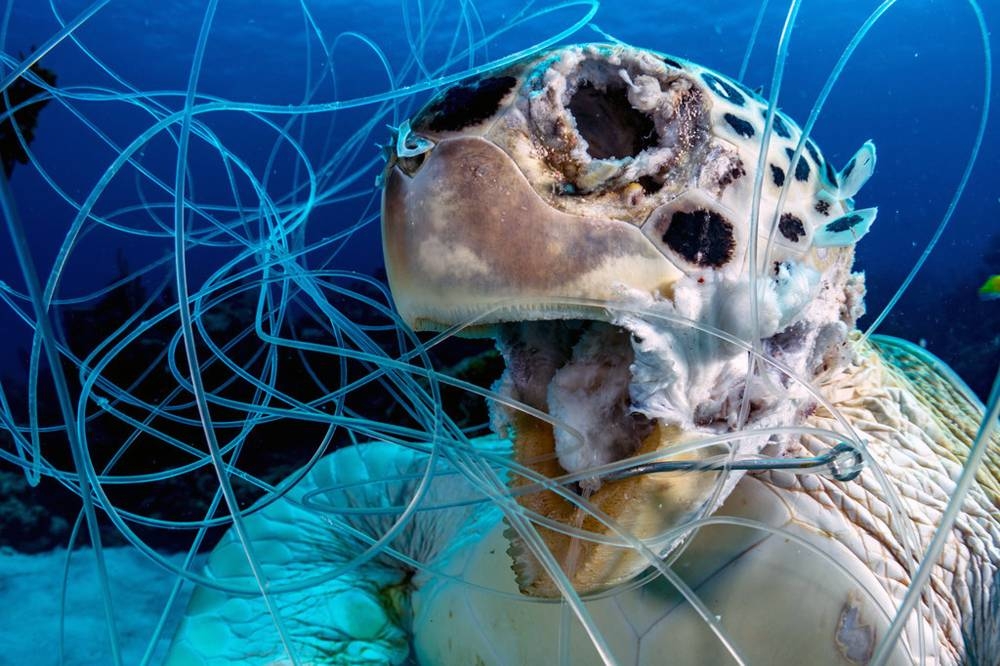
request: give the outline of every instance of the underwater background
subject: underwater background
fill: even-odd
[[[263,257],[282,223],[291,230],[279,240],[318,276],[330,269],[328,297],[347,320],[366,325],[388,355],[399,346],[389,321],[357,295],[385,302],[376,286],[348,272],[383,280],[376,180],[384,165],[379,144],[445,80],[537,44],[614,39],[695,61],[770,93],[777,42],[788,4],[731,1],[570,3],[222,0],[200,42],[209,3],[200,1],[122,2],[10,0],[2,3],[2,78],[7,84],[0,148],[27,244],[43,283],[58,271],[52,320],[58,335],[77,360],[65,363],[71,392],[78,397],[86,380],[80,359],[99,359],[118,328],[152,318],[162,304],[175,301],[174,190],[184,105],[199,44],[204,46],[195,95],[206,131],[191,142],[183,175],[188,199],[186,260],[191,294],[205,288],[200,320],[249,368],[259,361],[260,294],[251,287],[276,278],[264,262],[254,265],[246,238]],[[867,138],[878,147],[878,167],[856,202],[859,208],[879,206],[878,220],[858,248],[856,267],[867,275],[867,327],[896,293],[936,232],[965,173],[984,109],[984,54],[976,16],[965,1],[899,2],[878,22],[846,66],[811,135],[829,160],[841,168]],[[975,167],[937,247],[877,332],[917,341],[945,360],[984,399],[1000,360],[1000,302],[981,300],[976,290],[990,274],[1000,273],[1000,107],[996,95]],[[67,547],[81,505],[70,477],[46,472],[34,487],[39,458],[19,445],[14,430],[27,441],[37,409],[36,446],[53,470],[74,469],[45,361],[31,362],[32,316],[14,243],[5,229],[0,245],[0,380],[3,388],[0,475],[0,546],[22,554]],[[824,82],[851,36],[879,3],[804,1],[792,32],[779,106],[803,125]],[[109,486],[109,496],[121,509],[160,520],[134,526],[152,548],[171,554],[190,546],[191,533],[163,528],[203,513],[214,473],[204,470]],[[176,320],[168,318],[136,335],[101,371],[155,404],[177,385]],[[136,475],[179,468],[175,450],[136,449],[114,458],[140,416],[100,409],[115,393],[96,388],[85,435],[95,463]],[[309,459],[325,435],[316,424],[272,422],[253,427],[243,467],[275,482]],[[8,77],[36,49],[48,50],[32,70],[56,90],[40,94],[26,155],[6,116],[17,84]],[[486,343],[459,342],[436,351],[433,362],[483,386],[494,380],[499,364]],[[340,386],[361,371],[281,349],[289,357],[275,384],[290,392],[299,384]],[[278,327],[299,342],[330,342],[310,306],[276,284],[264,300],[271,311],[289,307]],[[373,384],[351,393],[349,410],[387,421],[408,418],[390,394]],[[443,398],[471,429],[486,420],[480,400],[456,393]],[[207,386],[226,396],[233,369],[205,371]],[[0,603],[0,628],[24,623],[11,604]],[[68,22],[93,10],[93,15],[58,43],[46,49]],[[197,440],[197,424],[175,424],[171,437]],[[988,26],[1000,19],[1000,2],[981,3]],[[111,546],[125,542],[106,520],[100,532]],[[60,591],[55,587],[30,593],[53,604]],[[65,663],[108,663],[102,652]],[[245,503],[260,497],[251,484],[239,490]],[[25,588],[0,584],[0,591],[25,597]],[[239,278],[229,282],[214,275],[222,267]],[[133,162],[115,161],[131,145]],[[0,664],[19,662],[0,651]],[[15,576],[0,569],[0,583]],[[201,549],[218,538],[218,526]]]

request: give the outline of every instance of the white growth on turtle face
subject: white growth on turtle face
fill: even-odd
[[[555,427],[556,452],[561,465],[567,472],[578,472],[629,456],[655,420],[687,432],[724,433],[739,427],[738,416],[749,370],[748,347],[700,330],[707,326],[742,342],[753,333],[745,283],[719,279],[709,282],[686,278],[676,283],[672,300],[655,298],[637,291],[623,294],[619,305],[612,310],[613,327],[597,325],[587,329],[572,348],[572,356],[552,374],[547,391],[548,413],[573,429]],[[809,266],[787,263],[779,265],[772,279],[761,282],[757,333],[765,340],[765,351],[784,365],[781,372],[762,362],[760,371],[771,378],[752,385],[752,424],[757,428],[798,422],[798,413],[811,401],[807,388],[788,376],[809,379],[816,375],[830,358],[838,356],[860,310],[846,306],[845,292],[854,294],[859,304],[862,288],[860,277],[852,277],[839,289],[821,283],[820,274]],[[743,453],[757,452],[764,443],[744,444]],[[589,481],[585,487],[596,487],[600,484]]]
[[[702,331],[701,326],[708,326],[743,342],[752,331],[744,283],[721,281],[712,283],[686,279],[677,283],[672,301],[653,299],[635,292],[620,310],[616,309],[614,323],[632,332],[635,359],[631,367],[630,395],[633,409],[644,416],[677,426],[686,431],[726,432],[740,425],[737,418],[749,368],[748,347]],[[793,372],[795,377],[810,378],[816,374],[826,357],[843,344],[853,320],[842,320],[844,305],[843,293],[821,285],[818,273],[810,268],[784,266],[777,277],[763,283],[759,304],[761,337],[765,339],[765,350]],[[808,392],[784,373],[762,362],[760,370],[771,377],[771,385],[759,381],[752,397],[754,426],[796,422],[794,413],[808,397]],[[861,291],[860,279],[852,288]]]
[[[594,326],[586,331],[573,348],[571,358],[555,372],[547,393],[549,414],[572,426],[573,432],[563,428],[556,428],[554,433],[556,452],[562,467],[570,472],[584,470],[620,459],[632,453],[633,443],[649,430],[648,424],[632,417],[633,408],[630,402],[630,363],[632,355],[628,348],[628,336],[621,330],[608,326]]]

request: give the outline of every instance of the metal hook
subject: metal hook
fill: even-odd
[[[860,452],[850,444],[842,441],[823,456],[791,458],[748,458],[716,462],[690,461],[659,461],[641,464],[619,470],[602,476],[605,481],[614,481],[647,474],[676,471],[714,471],[729,470],[752,471],[779,470],[795,470],[805,473],[818,473],[838,481],[845,482],[850,481],[857,477],[864,469],[864,460]]]

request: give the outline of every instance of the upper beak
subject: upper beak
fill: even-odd
[[[438,329],[477,318],[479,324],[490,324],[545,308],[544,318],[567,318],[581,313],[579,306],[557,304],[561,298],[613,300],[623,286],[653,294],[679,278],[682,273],[651,245],[639,228],[625,221],[578,216],[561,212],[544,201],[505,152],[479,137],[447,138],[436,145],[412,178],[395,166],[388,175],[383,196],[383,243],[388,277],[396,305],[404,320],[415,329]]]

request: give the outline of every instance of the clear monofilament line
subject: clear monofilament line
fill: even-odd
[[[778,458],[756,457],[732,457],[726,456],[697,461],[658,461],[628,467],[602,477],[605,481],[614,481],[654,473],[694,471],[756,471],[783,470],[806,474],[811,473],[821,474],[842,482],[851,481],[863,471],[864,461],[860,453],[852,445],[841,443],[822,456]]]
[[[77,476],[77,482],[96,563],[98,580],[114,664],[121,664],[122,660],[118,634],[116,630],[112,600],[106,562],[89,479],[82,471],[86,466],[85,460],[88,454],[71,425],[76,421],[73,409],[70,389],[67,383],[49,314],[43,303],[43,294],[28,243],[6,177],[0,177],[0,205],[32,303],[37,327],[35,336],[45,354],[55,389],[59,407],[65,426],[65,431]]]

